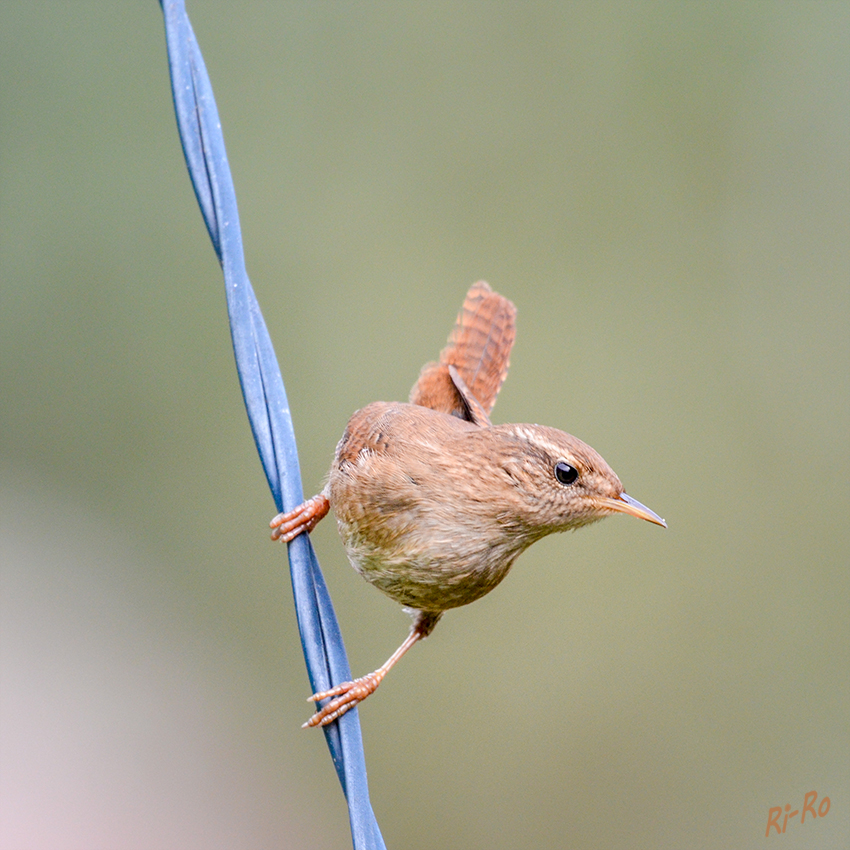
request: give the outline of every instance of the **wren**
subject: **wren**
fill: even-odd
[[[488,417],[507,373],[515,332],[516,307],[482,281],[470,287],[454,328],[438,362],[425,364],[407,403],[374,402],[353,414],[338,445],[324,490],[290,512],[272,519],[272,538],[288,542],[302,532],[310,532],[332,507],[350,563],[366,580],[411,611],[413,622],[409,635],[382,667],[367,675],[313,695],[309,701],[329,700],[303,726],[327,725],[374,692],[388,671],[416,642],[429,635],[445,610],[471,603],[496,587],[525,548],[548,534],[576,529],[615,513],[627,514],[667,527],[663,519],[625,493],[618,476],[592,447],[557,429],[531,424],[493,425]]]

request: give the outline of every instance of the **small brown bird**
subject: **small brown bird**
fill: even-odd
[[[488,417],[508,370],[510,352],[515,336],[515,306],[482,281],[471,286],[452,334],[437,363],[425,365],[407,403],[374,402],[353,414],[337,447],[327,482],[322,492],[290,512],[272,519],[272,538],[289,541],[302,532],[312,530],[332,506],[349,561],[364,578],[411,611],[414,621],[408,637],[382,667],[367,675],[309,697],[314,703],[331,697],[303,726],[327,725],[374,692],[386,674],[411,646],[431,632],[445,610],[468,604],[490,591],[504,578],[520,552],[548,534],[576,529],[615,513],[625,513],[666,527],[664,520],[625,493],[619,478],[594,449],[563,431],[532,424],[492,425]]]

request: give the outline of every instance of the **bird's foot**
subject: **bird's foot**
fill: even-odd
[[[287,513],[280,513],[270,522],[270,526],[273,530],[271,536],[273,540],[281,540],[288,543],[303,532],[311,532],[322,518],[328,513],[330,505],[328,500],[323,494],[318,494]]]
[[[317,693],[308,698],[308,701],[318,702],[329,697],[334,697],[302,725],[303,728],[327,725],[344,714],[375,691],[382,680],[386,671],[377,670],[372,673],[354,680],[345,682],[329,690]]]

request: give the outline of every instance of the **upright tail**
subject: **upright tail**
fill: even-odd
[[[480,281],[471,286],[445,348],[441,351],[439,362],[426,363],[410,393],[410,402],[473,421],[478,421],[474,407],[465,396],[465,392],[471,394],[486,416],[492,409],[509,367],[509,355],[514,342],[516,309],[512,302],[492,290],[486,282]],[[451,371],[461,378],[454,381]]]

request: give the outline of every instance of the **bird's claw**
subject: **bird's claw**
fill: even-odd
[[[307,720],[301,727],[304,728],[327,725],[343,715],[376,690],[384,675],[381,671],[376,671],[367,675],[351,681],[344,682],[331,689],[314,694],[307,701],[317,702],[330,697],[334,697],[329,702]]]
[[[270,526],[273,530],[271,536],[273,540],[281,540],[288,543],[303,532],[311,532],[322,518],[328,513],[330,505],[328,500],[323,494],[318,494],[287,513],[280,513],[270,522]]]

